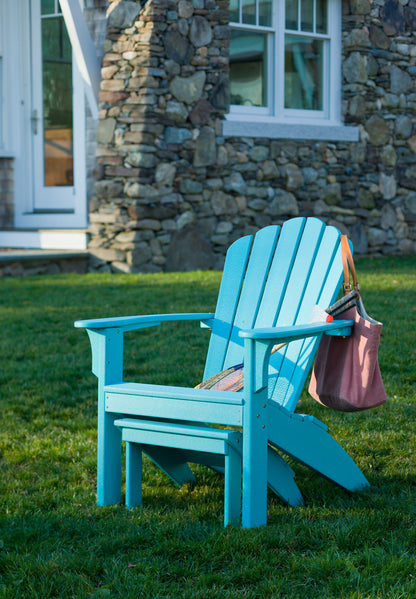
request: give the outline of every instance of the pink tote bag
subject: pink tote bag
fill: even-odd
[[[357,292],[356,305],[336,316],[337,319],[354,320],[352,333],[349,337],[323,336],[319,345],[309,387],[309,394],[322,405],[341,411],[355,411],[369,409],[385,403],[387,398],[382,379],[378,362],[378,350],[382,328],[382,324],[369,317],[366,312],[359,293],[359,288],[356,278],[355,269],[349,244],[346,236],[342,236],[342,243],[344,274],[344,293],[351,292],[352,286]],[[351,287],[349,280],[349,269],[354,280]]]

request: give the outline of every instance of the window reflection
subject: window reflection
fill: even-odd
[[[298,0],[286,0],[285,7],[285,25],[286,29],[297,30],[298,26]]]
[[[242,0],[242,22],[246,24],[250,24],[255,25],[256,23],[256,5],[255,1],[251,0]]]
[[[323,110],[323,43],[321,40],[307,39],[300,37],[287,35],[285,39],[285,108],[311,110]]]
[[[313,32],[314,28],[313,29],[314,23],[314,2],[310,0],[301,0],[301,30],[307,32]]]
[[[272,27],[272,12],[273,0],[230,0],[229,7],[229,12],[230,22],[246,24],[247,25],[257,25],[265,27]]]
[[[316,0],[316,33],[327,34],[327,0]]]
[[[231,104],[250,106],[266,106],[267,98],[267,58],[266,54],[267,42],[267,36],[266,34],[235,30],[231,32],[230,49],[230,82]]]

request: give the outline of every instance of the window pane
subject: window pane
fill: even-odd
[[[272,0],[259,0],[259,25],[264,26],[272,26]]]
[[[313,7],[314,3],[313,0],[301,0],[301,30],[308,32],[313,32]]]
[[[298,0],[286,0],[285,7],[285,25],[286,29],[297,30],[298,28]]]
[[[321,40],[308,40],[304,38],[289,35],[285,37],[285,108],[309,110],[323,110],[323,60],[324,42]]]
[[[229,17],[231,22],[239,22],[239,1],[237,0],[230,0],[229,11]]]
[[[256,4],[255,0],[242,0],[242,22],[248,24],[256,24]]]
[[[42,18],[42,56],[43,78],[43,106],[44,126],[45,186],[67,186],[73,184],[73,147],[72,98],[72,56],[69,38],[62,17]]]
[[[230,50],[230,80],[231,104],[250,106],[266,106],[267,102],[267,34],[258,33],[243,31],[231,31]]]
[[[41,14],[44,15],[54,14],[55,12],[55,0],[41,0]]]
[[[327,0],[316,0],[316,32],[318,33],[327,34]]]

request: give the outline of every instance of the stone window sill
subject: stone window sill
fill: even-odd
[[[320,124],[309,124],[300,122],[292,123],[277,121],[277,120],[265,117],[256,119],[252,117],[233,116],[227,115],[226,119],[223,123],[223,137],[250,137],[276,139],[310,140],[355,142],[359,141],[359,128],[352,126],[346,126],[340,123],[335,123],[327,122]]]

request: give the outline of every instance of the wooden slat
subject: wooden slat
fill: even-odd
[[[302,236],[296,249],[296,255],[287,285],[284,294],[279,315],[277,320],[277,324],[288,325],[296,323],[297,318],[301,302],[304,295],[311,271],[323,233],[325,226],[323,222],[316,219],[308,219],[302,232]]]
[[[316,420],[296,414],[292,414],[284,408],[272,403],[269,406],[269,442],[274,446],[283,451],[300,462],[308,466],[344,488],[353,491],[367,487],[368,482],[352,459],[323,427],[316,425]]]
[[[213,404],[218,403],[238,406],[242,406],[242,400],[239,395],[231,392],[212,390],[198,389],[186,387],[181,387],[160,385],[152,384],[122,382],[103,386],[105,393],[118,393],[136,396],[143,396],[151,398],[155,397],[168,399],[172,398],[184,400],[190,400],[204,402],[208,401]],[[163,418],[162,413],[159,417]]]
[[[315,305],[318,305],[325,310],[335,299],[342,280],[342,269],[340,253],[340,232],[334,228],[327,226],[321,240],[299,310],[296,323],[308,322],[312,310]],[[289,368],[285,368],[281,373],[289,382],[285,395],[281,401],[289,410],[294,410],[296,406],[298,397],[304,385],[320,338],[315,338],[297,342],[288,348],[287,353]]]
[[[276,325],[277,319],[283,299],[286,286],[291,275],[293,264],[296,254],[296,248],[299,242],[305,225],[306,219],[302,218],[296,218],[286,222],[282,227],[267,281],[255,324],[255,328],[262,328]]]
[[[236,241],[229,249],[227,253],[217,304],[210,342],[208,350],[203,380],[224,369],[224,362],[232,329],[235,314],[240,296],[240,293],[246,270],[253,238],[252,236],[246,236]]]
[[[273,226],[264,229],[257,233],[251,246],[237,242],[231,247],[226,263],[216,315],[215,330],[210,347],[206,372],[216,373],[224,368],[241,362],[243,355],[241,339],[238,335],[239,329],[275,326],[280,324],[289,325],[308,322],[314,305],[318,304],[324,308],[332,302],[336,295],[342,276],[337,250],[339,245],[339,232],[333,227],[328,227],[317,218],[295,218],[286,222],[281,229]],[[270,363],[269,394],[294,411],[300,390],[304,383],[310,366],[311,358],[319,339],[309,339],[292,343],[272,356]],[[243,264],[241,260],[241,250],[243,250]]]
[[[152,417],[179,420],[188,420],[196,422],[242,426],[243,404],[241,394],[195,389],[131,383],[105,386],[105,411],[123,415],[138,416],[147,418]]]
[[[228,445],[226,440],[217,438],[215,436],[202,438],[198,436],[194,436],[189,433],[180,435],[166,431],[155,431],[126,427],[122,427],[122,437],[123,441],[148,445],[153,445],[159,447],[166,447],[188,451],[202,451],[208,453],[224,455],[228,454]]]
[[[258,311],[263,295],[265,285],[268,279],[270,266],[274,253],[280,229],[278,226],[270,226],[259,231],[255,236],[247,268],[239,301],[234,320],[234,324],[224,365],[226,367],[234,365],[241,362],[243,350],[242,349],[243,343],[241,338],[238,334],[239,330],[252,328],[255,324]]]
[[[187,423],[179,423],[163,420],[151,421],[135,418],[124,418],[115,420],[114,425],[124,429],[129,428],[139,430],[144,430],[152,432],[158,432],[165,434],[179,435],[181,436],[186,435],[204,438],[214,438],[225,441],[229,441],[234,438],[239,438],[242,434],[236,430],[214,428],[206,426],[198,426]]]
[[[281,304],[275,325],[292,325],[296,323],[312,268],[325,227],[324,223],[317,219],[309,218],[304,222],[304,226],[301,232],[301,236],[297,236],[297,246],[293,248],[293,260],[286,287],[282,292]],[[291,353],[292,344],[273,355],[271,361],[271,374],[269,382],[269,391],[278,402],[282,401],[286,394],[286,390],[289,383],[287,377],[293,372],[293,368],[296,364],[296,351]],[[292,221],[288,221],[289,229]],[[310,321],[307,315],[306,322]]]

